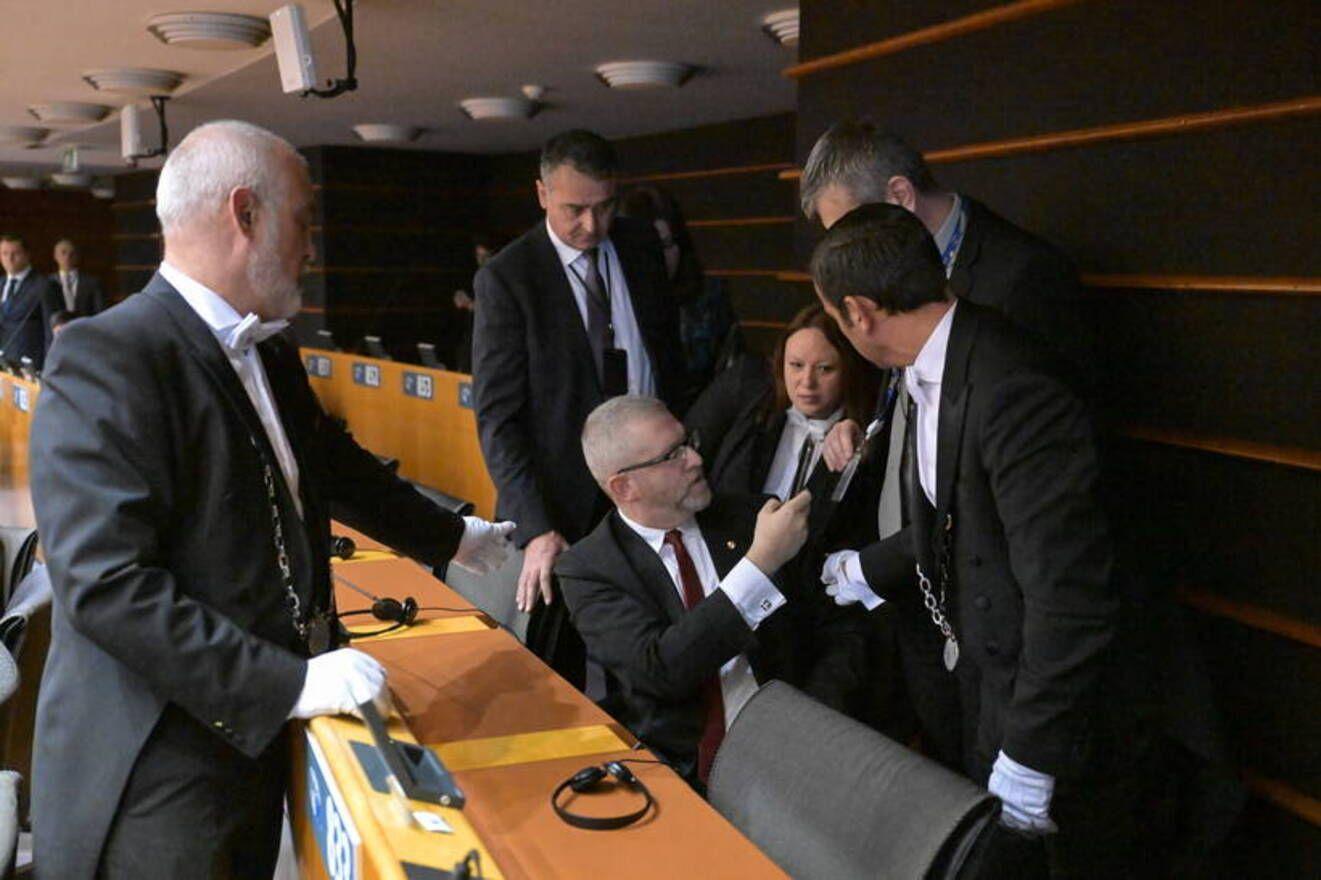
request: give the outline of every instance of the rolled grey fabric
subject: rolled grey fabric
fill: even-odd
[[[767,684],[746,704],[730,728],[716,758],[709,786],[710,803],[788,873],[801,880],[859,878],[956,878],[978,840],[999,815],[999,803],[990,793],[909,749],[815,701],[778,680]]]
[[[3,600],[0,604],[7,605],[9,597],[18,584],[27,573],[35,557],[37,541],[36,529],[26,526],[0,526],[0,587],[3,587]]]
[[[16,852],[18,837],[18,791],[22,778],[20,774],[12,770],[0,771],[0,876],[8,876]]]

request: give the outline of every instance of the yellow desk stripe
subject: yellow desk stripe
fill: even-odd
[[[581,727],[560,729],[429,745],[451,771],[459,771],[511,765],[624,750],[630,748],[633,743],[623,740],[614,729],[604,724]]]
[[[333,556],[331,560],[332,565],[341,565],[362,562],[369,562],[398,559],[400,555],[388,550],[365,549],[356,551],[352,557],[346,560]]]
[[[454,633],[479,631],[491,629],[493,627],[483,615],[475,612],[472,614],[415,621],[412,626],[398,629],[375,636],[359,637],[355,633],[376,631],[389,624],[373,620],[373,624],[347,628],[351,642],[361,643]]]

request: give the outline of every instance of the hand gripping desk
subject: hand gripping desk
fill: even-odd
[[[382,784],[371,736],[363,722],[348,717],[318,718],[295,732],[291,794],[293,826],[301,873],[304,878],[418,880],[442,878],[473,849],[480,854],[482,878],[555,878],[780,878],[784,874],[668,768],[654,763],[629,765],[654,794],[659,807],[637,824],[615,831],[575,830],[555,817],[548,799],[556,784],[582,767],[621,757],[651,758],[627,732],[473,606],[413,562],[399,558],[365,537],[346,530],[360,549],[353,559],[335,562],[335,573],[370,593],[454,610],[421,612],[414,627],[353,642],[385,664],[398,713],[388,724],[394,739],[424,744],[441,758],[467,796],[462,811],[400,798]],[[635,809],[641,798],[635,792],[610,789],[574,797],[573,810],[589,815],[611,815]],[[335,582],[340,611],[366,609],[371,601],[339,581]],[[414,810],[439,816],[454,832],[426,831],[408,816]]]

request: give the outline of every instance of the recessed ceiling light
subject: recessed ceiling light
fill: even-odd
[[[353,131],[362,141],[370,143],[406,143],[414,140],[422,133],[419,127],[396,124],[374,123],[372,124],[360,124],[353,126]]]
[[[41,178],[33,176],[4,176],[0,181],[8,188],[14,190],[35,190],[40,188],[41,184]]]
[[[799,10],[795,8],[778,11],[767,15],[762,20],[762,29],[773,39],[782,45],[788,46],[797,45],[799,40],[800,18]]]
[[[47,134],[48,129],[28,126],[0,125],[0,144],[30,146],[38,144]]]
[[[51,179],[55,184],[66,187],[77,188],[84,188],[89,186],[92,182],[92,175],[86,172],[76,171],[72,172],[56,172],[51,174]]]
[[[140,68],[93,69],[84,72],[82,78],[94,88],[102,92],[140,96],[167,94],[174,91],[182,80],[183,74],[172,71]]]
[[[690,65],[672,62],[650,61],[622,61],[602,64],[596,67],[595,71],[599,79],[611,88],[622,89],[639,89],[663,87],[677,87],[683,84],[694,70]]]
[[[81,124],[99,121],[107,115],[111,108],[105,105],[82,102],[61,101],[29,106],[28,113],[45,124]]]
[[[245,49],[259,46],[272,35],[267,18],[231,13],[205,12],[173,12],[152,16],[147,23],[147,30],[165,44],[190,48],[218,50]]]
[[[465,114],[474,120],[497,120],[520,119],[530,117],[535,111],[537,107],[536,103],[522,96],[518,97],[475,97],[460,101],[459,105]]]

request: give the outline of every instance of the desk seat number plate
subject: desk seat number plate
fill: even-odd
[[[357,880],[361,875],[362,849],[361,840],[321,749],[313,736],[309,732],[306,736],[307,746],[307,808],[322,860],[329,880]]]

